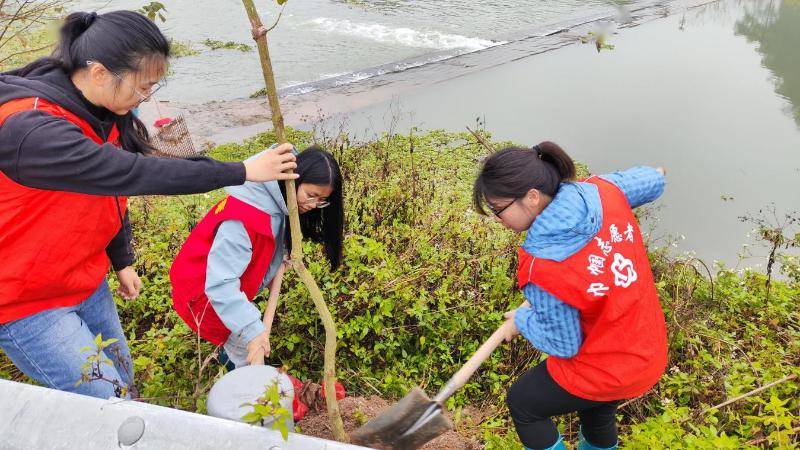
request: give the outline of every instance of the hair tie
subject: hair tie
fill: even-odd
[[[537,144],[532,147],[532,150],[536,153],[538,158],[541,159],[542,157],[542,152],[540,146]]]
[[[98,16],[97,12],[92,12],[84,15],[83,20],[82,20],[84,24],[87,28],[92,25],[97,18]]]

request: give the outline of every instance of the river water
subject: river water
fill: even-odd
[[[789,212],[800,211],[800,1],[778,1],[722,1],[691,9],[620,31],[610,39],[616,49],[597,53],[592,45],[572,45],[492,67],[490,61],[502,58],[502,45],[462,59],[482,60],[488,68],[400,93],[391,100],[347,113],[351,130],[380,130],[393,126],[401,133],[411,125],[463,131],[479,117],[494,138],[530,145],[546,139],[558,142],[576,159],[586,162],[596,174],[642,164],[667,167],[668,187],[656,205],[655,217],[646,221],[662,244],[675,240],[678,251],[692,251],[706,262],[721,261],[730,266],[764,267],[764,249],[753,245],[753,224],[740,221],[742,215],[756,215],[778,225]],[[400,114],[401,122],[390,124],[385,118]],[[430,73],[442,71],[431,66]],[[740,261],[740,255],[753,256]]]
[[[679,250],[692,250],[709,263],[716,259],[736,266],[743,244],[752,243],[751,226],[738,218],[774,203],[778,219],[786,212],[800,210],[800,0],[725,0],[696,7],[703,0],[691,0],[682,4],[633,2],[627,6],[638,26],[617,25],[608,39],[616,48],[598,53],[592,45],[573,44],[589,30],[609,29],[608,24],[621,15],[616,4],[603,1],[514,1],[418,0],[372,1],[290,0],[270,45],[288,112],[317,108],[330,115],[329,124],[346,118],[352,133],[378,133],[393,126],[400,132],[411,126],[462,131],[479,117],[493,137],[530,145],[546,139],[560,143],[574,158],[586,162],[597,173],[643,164],[666,166],[669,183],[665,194],[657,203],[656,219],[647,220],[656,237],[675,236]],[[243,98],[263,85],[257,57],[234,50],[204,51],[199,55],[176,60],[164,99],[187,103]],[[238,0],[166,0],[169,17],[163,28],[175,39],[197,43],[206,38],[249,42],[246,17]],[[80,0],[79,7],[112,9],[142,4],[137,1]],[[267,24],[279,9],[260,0]],[[764,260],[751,257],[742,264],[756,267]],[[400,115],[399,122],[386,119]],[[570,31],[552,34],[563,27]]]
[[[489,47],[501,42],[508,36],[579,14],[589,8],[609,4],[609,0],[490,0],[477,2],[466,0],[373,0],[346,1],[326,0],[289,0],[278,27],[271,33],[270,48],[279,85],[286,86],[349,74],[351,79],[359,79],[371,74],[361,70],[435,52],[464,53]],[[253,52],[245,56],[238,50],[210,50],[201,44],[206,38],[252,44],[248,20],[240,0],[161,0],[167,10],[167,21],[158,23],[168,36],[183,42],[191,42],[202,54],[173,61],[171,83],[160,97],[185,102],[203,102],[245,97],[263,87],[258,59]],[[137,9],[147,2],[141,0],[76,0],[72,9],[107,11],[118,9]],[[264,22],[271,24],[280,10],[274,0],[255,0]]]

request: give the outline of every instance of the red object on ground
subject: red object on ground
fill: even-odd
[[[335,389],[337,401],[342,399],[346,396],[345,390],[343,386],[338,380],[335,384]],[[322,387],[322,392],[324,392],[325,388],[325,384],[323,381],[321,385]]]
[[[287,374],[293,385],[295,391],[295,395],[293,401],[293,417],[295,422],[302,420],[306,416],[309,411],[309,407],[301,401],[298,394],[304,388],[304,383],[298,379],[288,374]],[[341,400],[346,397],[346,392],[342,384],[337,381],[335,385],[336,396],[337,400]],[[321,392],[324,392],[324,381],[321,386]]]
[[[303,387],[303,383],[299,380],[292,376],[287,374],[293,385],[295,393],[293,400],[293,417],[295,422],[301,420],[305,417],[309,410],[308,406],[301,402],[297,394]]]
[[[166,117],[158,119],[154,122],[154,126],[158,128],[159,128],[172,122],[174,120],[171,118]]]

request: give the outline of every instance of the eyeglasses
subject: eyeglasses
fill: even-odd
[[[158,82],[154,83],[151,87],[148,94],[145,94],[140,91],[134,86],[130,85],[133,91],[140,99],[139,104],[146,102],[162,88],[166,85],[166,80],[163,79]],[[126,80],[117,73],[106,68],[106,69],[117,78],[124,83]],[[93,64],[102,64],[95,61],[86,61],[87,66]]]
[[[503,212],[518,200],[519,199],[515,199],[510,202],[498,210],[495,210],[492,206],[492,205],[487,202],[487,206],[494,216],[499,218],[502,213]]]
[[[320,209],[324,208],[330,205],[330,202],[326,200],[322,200],[315,197],[310,197],[304,202],[307,206],[308,205],[313,203],[315,208]]]

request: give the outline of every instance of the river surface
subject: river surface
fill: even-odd
[[[534,28],[583,14],[587,9],[613,4],[608,0],[397,0],[337,1],[333,0],[290,0],[286,5],[278,27],[272,33],[270,46],[278,84],[283,87],[324,79],[348,75],[344,81],[358,80],[373,74],[370,68],[438,52],[449,55],[466,53],[490,47]],[[248,20],[240,0],[161,0],[167,10],[165,22],[157,22],[167,35],[182,42],[189,42],[202,53],[173,61],[170,86],[161,94],[161,98],[195,103],[246,97],[264,86],[258,59],[254,51],[244,56],[237,50],[210,50],[201,43],[207,39],[253,44]],[[107,11],[118,9],[137,9],[147,2],[141,0],[76,0],[72,9]],[[280,10],[274,0],[256,0],[265,24],[272,24]]]
[[[717,260],[733,265],[760,266],[762,258],[739,259],[743,244],[752,244],[751,225],[738,219],[774,204],[778,221],[787,212],[800,210],[800,0],[724,0],[699,6],[702,0],[657,3],[632,2],[623,9],[609,1],[510,1],[416,0],[374,1],[290,0],[270,45],[288,112],[318,109],[330,116],[329,125],[346,118],[350,132],[364,136],[392,129],[402,132],[412,126],[463,131],[479,118],[494,137],[528,145],[551,139],[598,173],[644,164],[667,167],[669,184],[653,218],[646,221],[662,244],[675,238],[679,251],[693,251],[708,263]],[[161,26],[175,39],[194,42],[202,54],[176,60],[163,99],[187,104],[246,97],[263,85],[256,55],[232,50],[210,51],[198,43],[207,38],[249,42],[249,29],[239,0],[167,0],[168,20]],[[614,49],[597,52],[593,44],[574,43],[589,32],[607,31]],[[81,0],[78,7],[112,9],[142,4],[138,1]],[[260,0],[265,23],[269,23],[279,9]],[[750,253],[765,254],[755,246]]]
[[[800,1],[720,1],[621,30],[609,39],[615,50],[598,52],[590,45],[571,45],[491,67],[491,61],[501,59],[504,45],[458,58],[487,68],[398,94],[391,100],[347,113],[351,131],[395,129],[403,133],[410,125],[464,131],[466,126],[475,126],[478,117],[495,138],[531,145],[547,139],[558,142],[575,158],[587,163],[596,174],[643,164],[667,168],[668,187],[656,205],[655,217],[645,221],[662,244],[674,241],[678,251],[691,251],[710,264],[719,260],[730,266],[763,268],[765,251],[754,243],[753,224],[739,220],[744,215],[762,216],[773,224],[781,222],[787,212],[800,211]],[[402,120],[391,123],[387,118],[399,115]],[[414,71],[394,77],[411,78]],[[424,78],[425,69],[414,69]],[[755,256],[740,260],[740,254]]]

